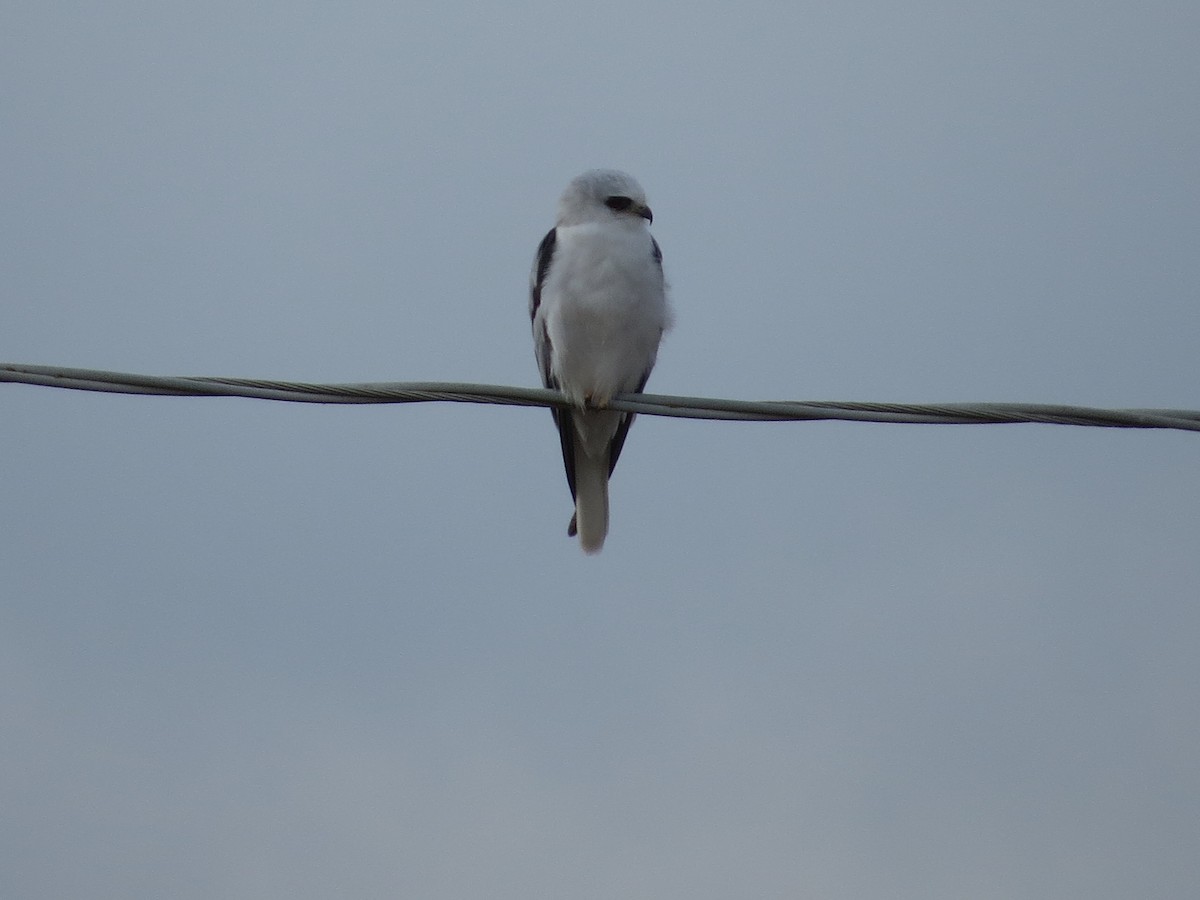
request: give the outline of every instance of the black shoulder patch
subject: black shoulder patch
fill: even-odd
[[[661,267],[662,261],[662,254],[661,249],[656,240],[652,237],[653,256],[656,261]]]
[[[540,304],[542,288],[552,259],[556,242],[556,228],[552,228],[543,239],[539,245],[536,258],[534,280],[532,286],[530,312],[531,320],[536,314]]]

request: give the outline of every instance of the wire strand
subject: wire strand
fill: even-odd
[[[806,401],[749,401],[650,394],[622,394],[614,399],[608,408],[648,415],[715,420],[750,421],[803,421],[826,420],[913,424],[993,424],[1030,423],[1119,428],[1144,428],[1200,431],[1200,411],[1172,409],[1104,409],[1064,405],[1005,403],[901,404],[889,403]],[[321,384],[238,378],[155,376],[86,369],[0,363],[0,381],[96,392],[197,397],[222,396],[305,403],[346,404],[457,402],[520,406],[567,407],[571,405],[560,392],[545,389],[451,382],[404,382]]]

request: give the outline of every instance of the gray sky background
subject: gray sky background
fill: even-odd
[[[601,557],[586,559],[564,533],[571,505],[546,411],[458,406],[330,408],[238,400],[123,397],[0,384],[0,896],[18,898],[734,898],[1182,898],[1200,882],[1200,488],[1197,435],[1038,426],[955,427],[638,420],[615,476],[611,536]],[[1199,408],[1200,6],[1190,2],[1040,3],[536,3],[8,3],[0,22],[0,360],[141,372],[325,381],[452,380],[536,384],[526,309],[527,270],[567,179],[596,165],[631,170],[648,189],[678,316],[649,387],[659,392],[761,399],[1042,402]]]

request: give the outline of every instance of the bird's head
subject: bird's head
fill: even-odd
[[[591,170],[580,175],[572,180],[560,198],[558,224],[566,226],[613,219],[652,222],[652,213],[646,202],[644,190],[632,176],[616,170]]]

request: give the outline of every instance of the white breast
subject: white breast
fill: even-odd
[[[579,404],[588,399],[602,404],[618,393],[635,389],[654,363],[660,339],[669,321],[662,271],[653,255],[650,234],[639,221],[627,224],[588,224],[559,228],[554,258],[542,294],[547,332],[552,346],[552,371],[565,393]]]

